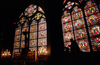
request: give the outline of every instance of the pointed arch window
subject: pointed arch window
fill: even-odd
[[[29,48],[31,52],[36,51],[38,52],[38,56],[41,55],[47,55],[47,26],[45,14],[42,8],[39,6],[32,4],[30,5],[25,9],[24,13],[21,14],[19,18],[20,18],[19,22],[16,24],[20,25],[17,29],[16,27],[15,34],[15,38],[14,42],[13,55],[14,57],[14,53],[19,52],[23,51],[22,50],[22,48],[25,48],[25,34],[24,36],[23,32],[26,31],[28,32],[27,37],[29,40],[28,42]]]
[[[76,42],[78,45],[81,51],[86,52],[90,52],[90,49],[88,39],[86,28],[84,19],[82,9],[77,7],[80,5],[76,2],[72,2],[72,5],[71,3],[70,1],[66,3],[70,3],[71,5],[69,5],[70,9],[69,7],[68,9],[68,4],[64,6],[66,7],[63,9],[64,11],[62,18],[62,23],[63,33],[64,43],[64,47],[66,47],[70,49],[69,45],[71,45],[71,42],[68,40],[72,39],[77,41]],[[74,9],[73,7],[74,5]]]
[[[81,51],[85,52],[89,52],[90,50],[89,45],[88,38],[86,30],[85,21],[84,23],[83,13],[81,9],[79,8],[77,7],[79,6],[75,6],[73,9],[72,14],[72,21],[73,19],[72,23],[73,21],[74,32],[75,38],[78,45]]]
[[[71,45],[71,43],[70,39],[71,39],[75,38],[73,36],[73,30],[72,26],[71,17],[70,13],[68,11],[64,11],[62,18],[62,22],[63,34],[64,42],[64,46],[70,48],[69,45]]]

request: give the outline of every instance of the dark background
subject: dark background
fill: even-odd
[[[96,54],[98,53],[88,53],[76,54],[76,56],[74,56],[70,54],[63,55],[65,54],[63,46],[64,46],[63,41],[62,27],[61,20],[62,12],[62,8],[65,6],[62,6],[63,0],[19,0],[21,1],[17,0],[0,0],[0,34],[1,32],[0,41],[1,39],[0,44],[0,48],[5,48],[5,49],[7,48],[11,50],[11,52],[13,48],[14,38],[16,24],[15,26],[14,22],[18,22],[19,21],[19,17],[22,12],[24,12],[25,8],[26,8],[31,4],[39,5],[44,11],[45,13],[47,24],[48,34],[49,38],[49,42],[51,45],[51,57],[52,63],[54,63],[56,65],[55,62],[58,63],[58,64],[63,62],[64,60],[65,64],[69,63],[73,63],[71,62],[72,60],[76,62],[76,63],[80,61],[80,62],[85,61],[83,62],[87,62],[91,60],[92,62],[93,60],[96,61],[99,57],[99,53],[97,56]],[[83,4],[80,4],[82,8],[85,4],[84,3],[86,2],[83,2]],[[70,0],[73,1],[78,1],[76,0]],[[98,1],[95,2],[98,4]]]

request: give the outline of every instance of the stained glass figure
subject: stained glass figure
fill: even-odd
[[[21,48],[25,48],[25,41],[22,41],[21,44]]]
[[[78,12],[72,15],[72,19],[75,20],[79,19],[83,17],[82,12]]]
[[[33,25],[35,26],[31,26],[30,31],[31,32],[36,32],[37,30],[37,25]]]
[[[97,38],[92,38],[91,40],[94,52],[95,50],[96,52],[99,48],[100,51],[100,37],[95,37]]]
[[[42,38],[44,39],[39,39],[38,42],[39,42],[38,46],[48,45],[47,44],[47,38]]]
[[[78,12],[81,12],[82,10],[76,6],[75,5],[73,12],[72,10],[72,14],[74,14]]]
[[[63,23],[70,22],[71,21],[71,17],[69,16],[67,17],[63,17],[62,22]]]
[[[31,24],[32,25],[36,25],[37,23],[36,19],[35,21],[34,19]]]
[[[85,26],[83,18],[81,19],[80,19],[73,21],[74,25],[74,29],[80,29],[85,27],[84,24]]]
[[[90,52],[89,43],[86,39],[82,39],[84,40],[77,40],[77,43],[81,51],[86,52]]]
[[[94,6],[94,7],[89,8],[85,10],[86,17],[87,16],[88,16],[92,14],[98,13],[99,11],[97,7],[98,6]]]
[[[85,10],[91,7],[97,6],[95,5],[97,4],[90,2],[92,1],[87,1],[85,8],[84,7]]]
[[[37,40],[30,40],[29,48],[30,47],[38,46],[37,45]]]
[[[89,27],[89,32],[91,37],[96,35],[100,34],[100,26],[99,25],[95,25],[97,26]]]
[[[16,36],[15,37],[15,41],[20,41],[20,35]]]
[[[17,30],[16,28],[15,35],[17,35],[21,34],[21,29],[19,27]]]
[[[45,31],[40,31],[39,33],[38,31],[38,36],[39,34],[38,38],[42,38],[47,36],[47,32]]]
[[[27,31],[28,33],[28,27],[26,27],[22,29],[22,33],[23,32]]]
[[[87,35],[85,27],[84,29],[75,30],[75,37],[76,39],[80,39],[87,38]]]
[[[19,48],[20,42],[15,42],[14,44],[14,48]]]
[[[42,30],[46,30],[46,23],[42,24],[40,24],[39,27],[39,31]]]
[[[30,33],[30,39],[36,39],[37,37],[37,32],[33,33]]]
[[[63,32],[65,33],[69,31],[72,31],[72,23],[70,22],[71,23],[67,23],[63,24]]]
[[[88,26],[90,26],[95,25],[100,23],[99,16],[97,15],[92,15],[88,17],[86,17]]]
[[[39,24],[44,23],[46,23],[46,20],[43,18],[41,18]]]
[[[27,24],[29,23],[25,22],[23,27],[27,27],[29,25]]]
[[[37,5],[35,5],[31,4],[30,6],[26,8],[24,14],[25,12],[25,16],[29,17],[33,15],[35,12],[36,14],[37,9]]]

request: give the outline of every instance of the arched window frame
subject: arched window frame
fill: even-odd
[[[66,11],[71,11],[73,8],[73,7],[78,6],[80,5],[76,2],[74,2],[74,6],[72,5],[70,5],[70,9],[68,9],[68,4],[64,6],[66,7],[63,8],[63,11],[68,10]],[[86,40],[88,50],[87,51],[85,50],[84,49],[83,52],[90,52],[89,44],[88,39],[87,37]],[[77,43],[77,41],[74,28],[73,21],[71,17],[73,29],[74,34],[73,32],[74,38],[72,38],[76,40]],[[70,48],[68,45],[68,43],[65,44],[64,42],[64,47]],[[83,19],[84,23],[85,23],[84,16]],[[63,41],[64,39],[64,34],[63,36]],[[83,50],[82,49],[80,49],[81,51]],[[68,3],[68,2],[69,1],[65,2]],[[85,40],[83,39],[82,39],[83,41]],[[72,3],[71,1],[70,4]],[[63,29],[63,24],[62,27]],[[88,38],[87,34],[86,35]],[[83,25],[85,26],[85,24]],[[86,27],[85,30],[86,31]],[[70,13],[71,13],[72,12],[70,12]],[[83,15],[83,12],[82,13]],[[72,14],[71,15],[72,17]],[[63,33],[64,33],[64,32],[63,31]],[[86,32],[86,33],[87,33],[88,32]],[[79,42],[80,42],[80,41],[79,40]]]
[[[24,31],[28,31],[29,32],[27,36],[28,40],[29,48],[31,52],[37,51],[38,56],[43,55],[47,55],[47,28],[47,24],[45,14],[42,8],[39,6],[33,4],[29,5],[25,10],[23,14],[22,12],[19,18],[20,18],[20,19],[18,23],[18,25],[20,25],[21,32],[20,37],[19,43],[19,47],[17,48],[14,47],[13,50],[13,55],[14,57],[14,53],[18,52],[22,52],[22,48],[25,48],[25,37],[22,32]],[[29,34],[34,33],[30,30],[33,25],[31,25],[33,20],[36,20],[37,25],[36,23],[35,26],[36,24],[37,31],[33,31],[37,34],[36,35],[37,38],[33,39],[30,39],[30,37],[31,35]],[[40,40],[39,36],[39,32],[42,32],[40,31],[44,32],[45,30],[46,35],[45,33],[45,37],[42,37]],[[45,26],[46,28],[46,29],[42,30],[37,29],[40,27],[43,26],[41,27]],[[32,41],[32,45],[34,41],[36,44],[32,46],[31,43]],[[45,22],[41,22],[41,19],[43,19],[43,17]],[[31,10],[34,8],[35,8],[35,11]],[[38,43],[42,43],[42,45],[40,44]],[[15,37],[16,39],[16,36]]]
[[[89,34],[90,38],[93,51],[100,51],[99,47],[100,48],[99,42],[100,43],[99,39],[100,41],[100,31],[99,33],[100,27],[100,15],[99,10],[95,2],[93,1],[87,1],[85,6],[84,9],[85,14],[86,18],[87,26],[88,26]],[[95,31],[93,32],[92,29],[95,29],[97,28],[97,30],[93,30]],[[94,32],[96,31],[99,31],[98,32]],[[91,23],[90,24],[90,22],[91,22]]]

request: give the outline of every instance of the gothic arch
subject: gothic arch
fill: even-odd
[[[17,25],[20,25],[16,28],[15,33],[15,37],[13,50],[13,54],[17,52],[22,52],[22,48],[25,48],[25,36],[23,34],[24,31],[27,31],[28,32],[27,36],[28,40],[28,45],[31,52],[36,51],[37,51],[38,56],[42,54],[43,55],[47,55],[47,26],[45,14],[43,10],[40,6],[32,4],[30,5],[26,8],[24,12],[22,12],[22,13],[19,17],[19,22],[18,20]],[[42,53],[42,51],[45,51],[45,53]]]

